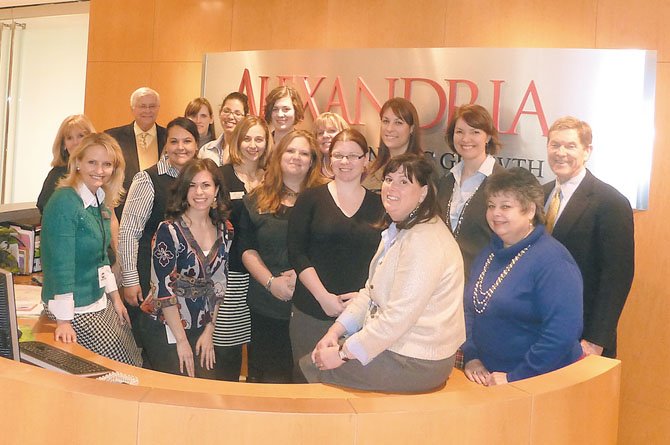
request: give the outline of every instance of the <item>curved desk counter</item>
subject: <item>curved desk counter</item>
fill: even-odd
[[[96,355],[77,345],[57,344],[62,348],[109,367],[139,377],[139,386],[120,385],[65,375],[0,358],[0,399],[3,408],[0,423],[2,443],[170,444],[174,443],[295,444],[424,444],[457,442],[464,444],[579,443],[616,444],[619,403],[620,361],[591,356],[553,373],[501,386],[486,388],[468,381],[462,372],[455,370],[446,387],[433,393],[416,395],[385,394],[350,390],[318,384],[288,385],[252,384],[211,381],[164,374],[124,365]],[[39,322],[34,330],[36,339],[53,343],[52,324]]]

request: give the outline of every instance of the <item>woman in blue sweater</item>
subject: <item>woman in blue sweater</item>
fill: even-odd
[[[487,221],[493,232],[490,245],[482,251],[474,261],[464,299],[467,339],[462,348],[464,354],[465,374],[472,381],[487,386],[506,383],[546,373],[575,362],[583,355],[579,342],[583,324],[582,309],[582,278],[576,263],[565,248],[545,231],[543,209],[543,191],[536,178],[527,170],[519,167],[491,175],[485,187],[487,203]]]

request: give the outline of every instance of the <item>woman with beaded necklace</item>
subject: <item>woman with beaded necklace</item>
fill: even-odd
[[[545,231],[543,210],[544,196],[542,188],[536,178],[526,169],[514,168],[492,175],[488,180],[484,190],[487,202],[486,218],[493,233],[490,245],[481,252],[474,261],[471,275],[464,296],[467,340],[462,347],[467,379],[486,386],[497,385],[546,373],[573,363],[582,356],[580,341],[583,323],[582,308],[582,279],[577,265],[566,249]]]
[[[445,138],[450,150],[459,155],[461,159],[438,183],[438,199],[443,209],[446,221],[460,247],[464,260],[464,267],[466,279],[468,278],[472,261],[490,239],[491,231],[485,219],[486,205],[484,190],[487,179],[491,174],[501,171],[503,167],[492,157],[499,151],[500,145],[498,132],[488,111],[480,105],[464,105],[457,109],[448,126]]]

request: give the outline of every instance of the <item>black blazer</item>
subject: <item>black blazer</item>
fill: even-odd
[[[123,186],[127,193],[133,178],[140,170],[139,165],[139,160],[137,150],[136,139],[134,129],[134,122],[131,122],[130,124],[105,130],[105,132],[115,138],[122,150],[126,164],[125,171],[125,176]],[[159,157],[167,140],[166,129],[156,124],[157,134],[158,157]],[[117,216],[120,220],[123,206],[123,201],[116,209]]]
[[[632,209],[627,199],[619,192],[611,186],[598,179],[587,170],[586,175],[575,191],[556,223],[552,235],[567,248],[579,266],[584,282],[584,327],[582,338],[593,343],[604,347],[603,356],[616,357],[616,333],[618,321],[631,287],[634,273],[634,227]],[[545,203],[555,186],[555,181],[544,185]]]
[[[463,257],[466,284],[469,276],[471,265],[474,259],[489,242],[492,232],[486,220],[486,201],[484,193],[484,189],[487,179],[486,177],[471,199],[464,212],[460,228],[459,234],[455,236]],[[449,172],[440,179],[438,183],[438,199],[441,209],[441,214],[444,216],[448,226],[450,226],[449,217],[446,213],[447,206],[452,196],[455,180],[454,175]],[[496,160],[492,175],[505,169]]]

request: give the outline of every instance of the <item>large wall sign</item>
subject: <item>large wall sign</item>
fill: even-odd
[[[446,125],[455,107],[468,103],[479,103],[490,111],[502,136],[503,148],[498,157],[504,167],[519,166],[527,168],[544,183],[554,178],[546,160],[546,138],[548,128],[555,119],[571,114],[589,123],[594,132],[593,153],[587,165],[596,175],[622,192],[636,209],[646,209],[654,135],[654,109],[656,52],[639,50],[536,49],[440,48],[412,49],[293,50],[229,52],[206,55],[203,76],[203,94],[215,104],[231,91],[242,91],[250,97],[252,114],[262,114],[265,95],[277,85],[288,84],[297,87],[305,104],[307,117],[301,127],[310,128],[313,117],[325,111],[338,112],[351,124],[363,132],[371,145],[377,147],[379,139],[379,108],[388,99],[399,95],[411,100],[418,109],[424,140],[424,149],[431,152],[446,171],[459,159],[448,150],[444,137]]]

